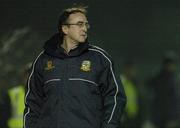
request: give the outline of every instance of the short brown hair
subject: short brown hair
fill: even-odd
[[[87,6],[78,5],[77,7],[77,5],[66,9],[62,11],[61,15],[59,16],[58,27],[59,32],[62,37],[64,35],[62,30],[62,26],[63,24],[67,24],[67,21],[70,15],[76,13],[78,13],[79,12],[84,14],[85,16],[87,13],[87,9],[86,11]]]

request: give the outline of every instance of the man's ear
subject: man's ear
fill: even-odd
[[[67,34],[68,32],[68,26],[64,25],[62,25],[62,30],[64,34]]]

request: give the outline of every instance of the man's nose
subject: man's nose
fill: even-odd
[[[82,28],[84,32],[87,32],[88,29],[86,25],[84,24]]]

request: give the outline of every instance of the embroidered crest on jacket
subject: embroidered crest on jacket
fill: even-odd
[[[46,65],[45,70],[50,70],[56,67],[53,65],[53,61],[52,60],[48,60]]]
[[[81,65],[81,68],[79,68],[83,71],[87,72],[91,70],[91,62],[88,60],[84,60]]]

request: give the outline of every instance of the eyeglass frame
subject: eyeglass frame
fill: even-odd
[[[80,28],[84,27],[85,26],[88,30],[90,27],[90,26],[88,22],[79,22],[75,23],[66,23],[62,25],[75,25],[79,27]]]

